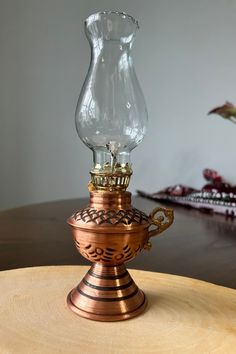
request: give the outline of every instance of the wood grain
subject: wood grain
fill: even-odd
[[[135,259],[128,263],[128,267],[186,276],[207,281],[236,289],[236,219],[227,219],[223,216],[203,214],[196,210],[191,210],[174,206],[175,216],[174,224],[163,234],[152,239],[152,248],[150,252],[143,251]],[[69,227],[66,223],[66,219],[75,211],[87,205],[88,199],[70,199],[27,206],[0,212],[0,270],[43,265],[80,265],[89,263],[77,252],[73,242]],[[158,203],[139,197],[133,197],[133,205],[148,214]]]
[[[69,353],[110,353],[114,354],[125,353],[174,353],[221,354],[235,353],[236,343],[236,291],[231,289],[188,278],[158,273],[130,270],[137,284],[147,293],[149,304],[145,313],[139,317],[127,321],[112,323],[95,322],[78,317],[66,307],[66,295],[70,290],[86,272],[87,267],[79,266],[58,266],[56,267],[37,267],[0,272],[0,285],[1,289],[0,306],[1,319],[0,326],[0,353],[14,354],[37,353],[44,354]]]

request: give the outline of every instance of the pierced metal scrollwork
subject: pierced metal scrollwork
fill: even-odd
[[[141,246],[139,245],[135,249],[133,248],[128,244],[125,245],[122,249],[118,250],[111,248],[108,247],[104,248],[100,247],[96,247],[96,245],[89,244],[85,246],[80,242],[74,239],[76,247],[81,254],[89,260],[93,262],[98,262],[107,263],[113,261],[117,262],[118,261],[127,261],[135,257],[141,250]]]

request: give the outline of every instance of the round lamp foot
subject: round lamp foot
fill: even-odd
[[[73,312],[82,317],[93,320],[102,321],[116,321],[125,320],[137,316],[143,312],[147,304],[146,298],[144,294],[137,286],[134,282],[129,273],[124,265],[116,266],[105,266],[101,264],[94,264],[87,273],[79,285],[68,294],[67,301],[68,306]]]

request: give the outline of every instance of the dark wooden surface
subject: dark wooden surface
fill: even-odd
[[[159,236],[152,238],[152,248],[150,252],[144,251],[132,261],[128,263],[128,267],[152,271],[168,273],[196,278],[236,289],[236,220],[227,219],[223,216],[203,214],[195,210],[190,210],[180,207],[174,207],[175,213],[175,221],[171,228]],[[73,244],[69,228],[66,223],[66,218],[89,202],[85,199],[52,202],[28,206],[0,212],[0,270],[43,265],[59,265],[88,264],[84,258],[78,254]],[[148,213],[155,207],[158,203],[136,196],[133,200],[133,205]]]

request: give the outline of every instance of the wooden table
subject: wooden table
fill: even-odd
[[[204,280],[236,289],[236,220],[228,219],[220,215],[207,215],[195,210],[190,210],[180,207],[174,207],[175,213],[175,222],[167,231],[158,237],[152,239],[152,248],[151,252],[144,251],[132,261],[128,263],[128,267],[158,272],[175,274]],[[1,212],[0,217],[0,269],[3,270],[22,267],[48,265],[68,265],[89,264],[79,255],[74,246],[69,228],[66,223],[66,218],[70,216],[72,212],[86,205],[88,201],[84,199],[74,199],[33,205]],[[157,203],[137,196],[133,201],[133,205],[148,213],[155,207]]]
[[[71,289],[85,273],[88,267],[74,266],[57,266],[55,267],[39,267],[13,270],[0,272],[0,286],[2,290],[0,300],[0,352],[4,354],[23,354],[27,353],[44,354],[102,353],[113,354],[146,354],[150,353],[173,354],[231,354],[235,353],[236,343],[236,291],[197,280],[165,274],[131,270],[132,275],[136,282],[146,293],[148,300],[148,306],[146,310],[141,316],[123,322],[97,322],[78,317],[67,308],[66,301],[66,296]]]

